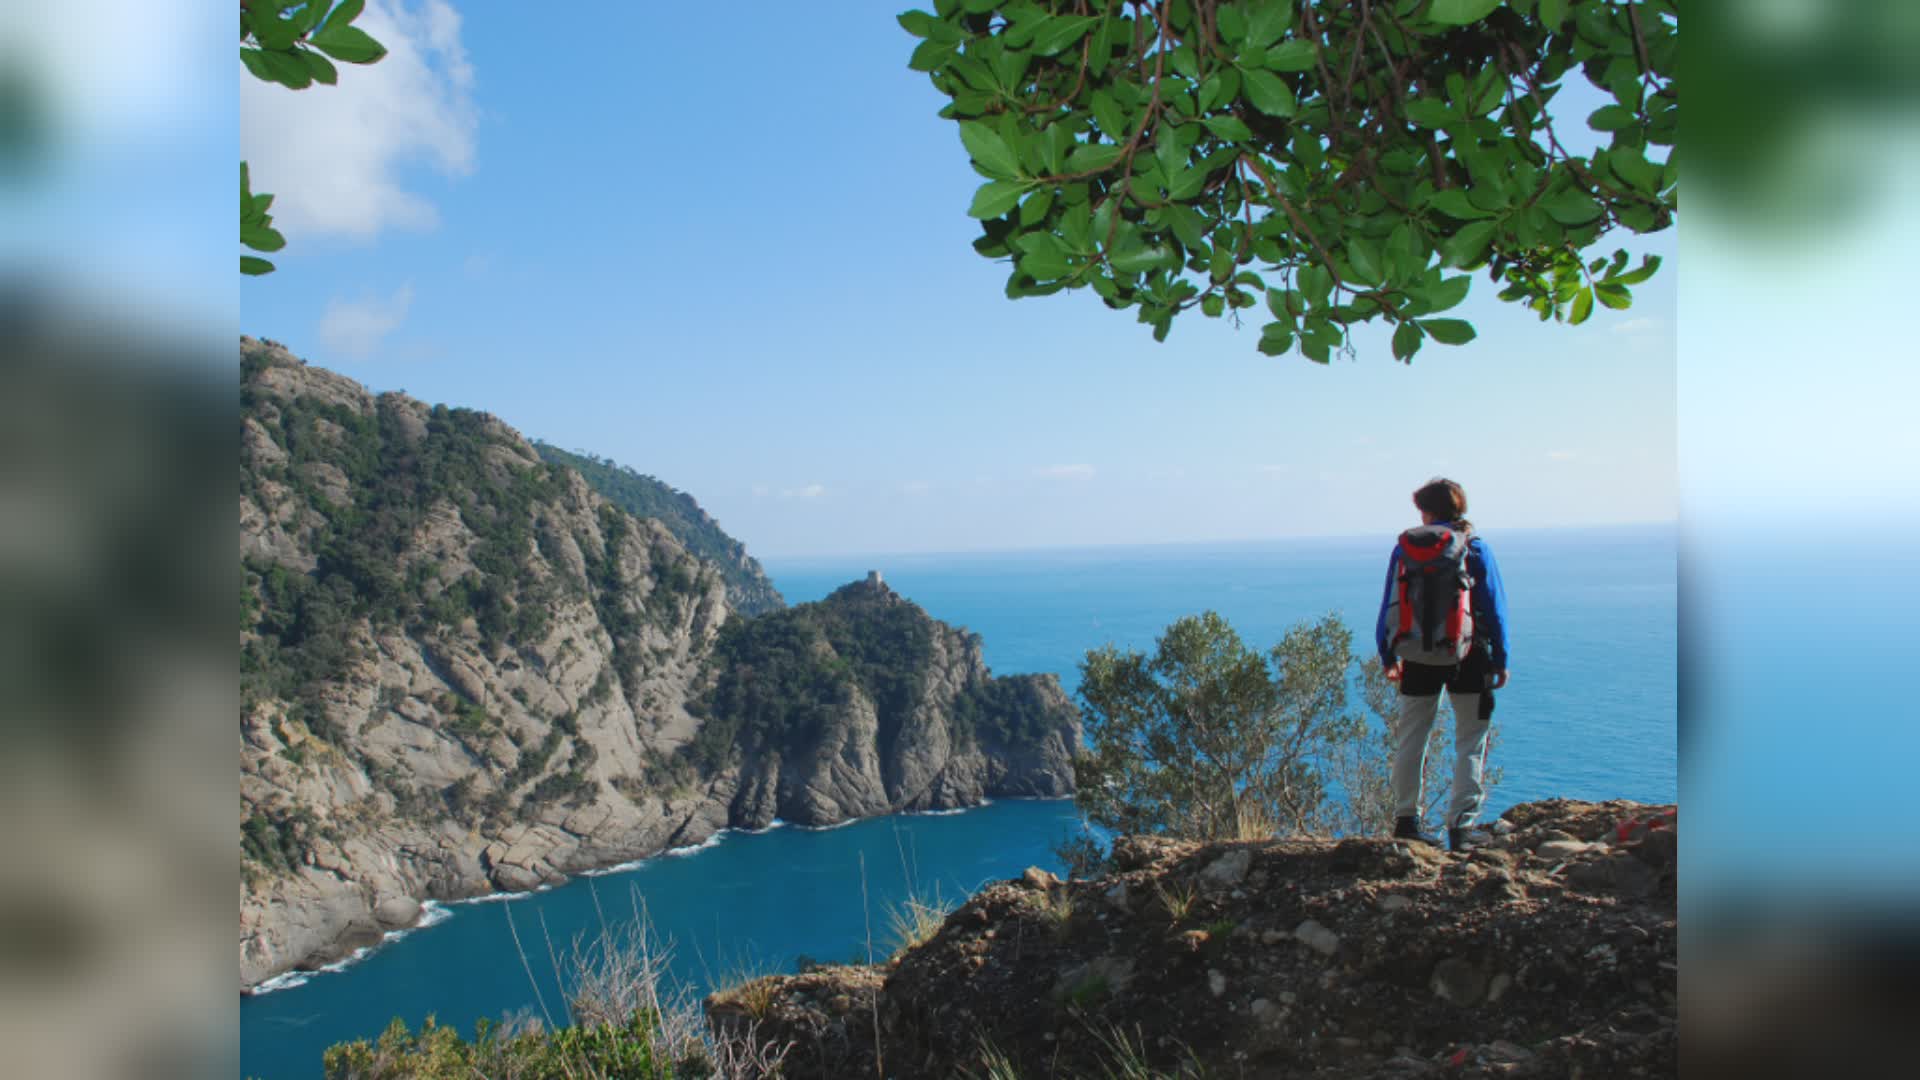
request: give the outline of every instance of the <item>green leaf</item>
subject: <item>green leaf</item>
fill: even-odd
[[[1032,227],[1045,219],[1053,201],[1053,192],[1051,188],[1042,188],[1036,191],[1021,204],[1019,219],[1022,227]]]
[[[1611,276],[1608,280],[1613,283],[1623,285],[1633,285],[1641,283],[1652,277],[1661,264],[1661,257],[1657,255],[1645,255],[1640,267],[1632,271]]]
[[[1273,116],[1290,117],[1295,114],[1297,107],[1295,95],[1284,79],[1267,71],[1249,70],[1244,73],[1244,89],[1248,100],[1260,111]]]
[[[900,26],[910,34],[919,38],[930,38],[932,31],[932,25],[937,21],[934,15],[916,9],[902,13],[896,17]]]
[[[1463,345],[1473,340],[1476,336],[1476,331],[1470,323],[1457,319],[1426,319],[1419,322],[1420,327],[1438,342],[1449,345]]]
[[[1103,89],[1094,91],[1090,96],[1089,106],[1102,132],[1115,142],[1120,141],[1127,127],[1126,116],[1110,93]]]
[[[1470,291],[1472,276],[1463,274],[1448,278],[1424,293],[1424,298],[1430,311],[1437,312],[1446,310],[1460,303]]]
[[[1542,24],[1550,30],[1557,29],[1563,21],[1569,4],[1569,0],[1540,0],[1539,7],[1539,17]]]
[[[304,89],[312,83],[312,74],[307,65],[290,52],[271,52],[248,48],[241,48],[241,61],[253,75],[264,81],[278,83],[292,89]]]
[[[1423,127],[1436,129],[1443,128],[1458,122],[1458,118],[1450,107],[1440,100],[1428,98],[1419,98],[1406,102],[1405,111],[1409,120]]]
[[[1464,268],[1475,267],[1485,254],[1492,241],[1496,227],[1495,222],[1475,222],[1463,227],[1448,240],[1441,251],[1445,265]]]
[[[1122,149],[1119,145],[1108,143],[1099,144],[1079,144],[1067,157],[1067,169],[1072,173],[1092,173],[1109,168],[1121,157]]]
[[[1141,273],[1164,267],[1178,267],[1180,258],[1172,248],[1164,244],[1145,244],[1112,252],[1109,262],[1116,271],[1127,273]]]
[[[1051,19],[1034,35],[1032,46],[1034,52],[1042,56],[1052,56],[1070,45],[1079,42],[1099,19],[1095,16],[1066,16]]]
[[[1619,283],[1602,282],[1593,285],[1593,293],[1600,303],[1612,309],[1628,309],[1631,305],[1631,295],[1628,289]]]
[[[1424,336],[1418,325],[1410,320],[1401,323],[1393,334],[1391,343],[1392,353],[1395,359],[1410,360],[1420,347]]]
[[[1288,73],[1304,72],[1313,68],[1316,62],[1316,48],[1310,40],[1291,39],[1275,46],[1264,54],[1264,67],[1272,71]]]
[[[970,121],[959,124],[960,137],[974,162],[983,173],[996,178],[1012,178],[1020,175],[1019,163],[1016,155],[1000,135],[984,122]]]
[[[1577,188],[1568,188],[1543,201],[1540,206],[1555,220],[1565,225],[1582,225],[1600,216],[1601,208],[1598,202]]]
[[[910,70],[929,72],[944,68],[954,55],[954,46],[933,39],[921,43],[914,49],[909,59],[908,66]]]
[[[1379,258],[1373,246],[1363,237],[1356,234],[1349,237],[1346,252],[1351,268],[1359,283],[1371,285],[1378,284],[1382,281],[1382,275]]]
[[[1591,128],[1601,131],[1613,131],[1625,128],[1637,121],[1634,113],[1618,105],[1607,105],[1596,110],[1588,117],[1588,123]]]
[[[1427,205],[1454,218],[1468,221],[1483,219],[1493,216],[1492,212],[1479,208],[1469,201],[1467,194],[1464,190],[1456,188],[1448,188],[1435,193],[1428,201]]]
[[[243,255],[240,258],[240,269],[243,274],[254,275],[260,275],[272,272],[275,268],[273,263],[255,256]]]
[[[1177,201],[1183,201],[1193,198],[1205,187],[1209,171],[1203,167],[1183,168],[1174,175],[1169,177],[1168,192],[1170,198]]]
[[[1261,2],[1254,5],[1256,9],[1249,18],[1243,50],[1263,50],[1277,42],[1285,34],[1292,14],[1290,9],[1291,5],[1273,2]]]
[[[1071,272],[1071,268],[1065,256],[1057,251],[1043,249],[1026,254],[1018,260],[1018,267],[1038,281],[1049,281],[1068,276]]]
[[[240,239],[243,244],[256,250],[270,252],[282,249],[285,245],[284,237],[272,228],[256,224],[247,224],[240,228]]]
[[[1434,0],[1428,16],[1431,21],[1445,25],[1455,26],[1466,25],[1481,20],[1502,4],[1502,0]]]
[[[1254,134],[1245,122],[1234,116],[1221,115],[1207,118],[1203,122],[1204,126],[1218,137],[1236,142],[1250,141]]]
[[[1594,297],[1591,289],[1582,287],[1573,300],[1568,321],[1570,325],[1578,325],[1586,321],[1590,315],[1592,310]]]
[[[1028,186],[1026,182],[1015,180],[995,180],[981,186],[976,193],[967,214],[974,218],[984,220],[998,218],[1015,207]]]
[[[305,63],[314,80],[327,85],[337,85],[338,72],[334,65],[318,52],[310,49],[299,49],[295,54]]]
[[[339,61],[358,64],[366,64],[376,62],[387,54],[385,47],[364,32],[354,27],[336,23],[335,19],[330,18],[327,24],[309,37],[309,43]]]
[[[1265,324],[1258,346],[1259,352],[1269,356],[1283,356],[1293,348],[1295,336],[1293,329],[1284,323],[1275,322]]]
[[[300,29],[293,21],[281,18],[276,7],[264,4],[257,7],[245,9],[243,17],[247,27],[261,47],[269,51],[278,52],[289,50],[299,37]]]
[[[323,29],[338,27],[344,27],[358,17],[364,9],[365,0],[344,0],[339,5],[335,7],[327,18]]]

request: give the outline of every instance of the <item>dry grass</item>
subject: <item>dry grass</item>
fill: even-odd
[[[1267,841],[1280,835],[1280,828],[1270,809],[1262,804],[1244,803],[1239,805],[1236,811],[1235,831],[1234,838],[1243,841]]]
[[[943,899],[937,887],[930,895],[912,891],[902,902],[888,910],[888,920],[892,945],[891,956],[896,958],[908,951],[926,943],[939,931],[947,916],[956,905]]]
[[[1072,920],[1076,910],[1075,901],[1066,888],[1060,888],[1043,893],[1040,902],[1040,912],[1044,923],[1057,939],[1064,939],[1070,933]]]
[[[1172,922],[1177,924],[1187,918],[1198,896],[1197,886],[1190,884],[1183,886],[1155,883],[1154,892]]]

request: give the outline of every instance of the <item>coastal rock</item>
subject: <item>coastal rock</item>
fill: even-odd
[[[1052,676],[993,678],[975,636],[941,623],[876,581],[850,586],[825,602],[788,609],[689,498],[661,518],[631,516],[491,415],[370,393],[349,379],[302,363],[279,344],[242,338],[240,491],[242,615],[240,978],[244,989],[291,968],[324,964],[417,919],[421,902],[537,888],[582,872],[704,842],[724,828],[766,828],[775,818],[822,825],[875,814],[972,806],[992,797],[1071,795],[1079,717]],[[755,729],[718,696],[733,672],[765,670],[782,643],[751,644],[759,619],[811,640],[805,698],[767,705],[780,722]],[[764,614],[745,621],[729,602],[744,589]],[[877,654],[904,635],[926,647],[899,658]],[[691,541],[734,561],[735,574],[693,554]],[[666,522],[701,533],[685,543]]]

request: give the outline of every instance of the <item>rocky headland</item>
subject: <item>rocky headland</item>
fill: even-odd
[[[1079,717],[1052,676],[993,677],[975,636],[937,621],[878,581],[854,583],[821,603],[785,607],[730,538],[677,536],[674,527],[719,528],[695,507],[668,520],[632,515],[492,416],[369,391],[345,377],[304,364],[276,343],[243,338],[240,505],[242,708],[240,981],[245,989],[286,970],[323,964],[420,918],[422,901],[522,890],[704,840],[722,828],[829,824],[869,814],[969,806],[996,795],[1070,795]],[[689,545],[731,552],[726,566],[695,555]],[[744,595],[762,615],[742,617],[729,600]]]

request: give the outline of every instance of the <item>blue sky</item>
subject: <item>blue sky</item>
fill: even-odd
[[[1673,519],[1676,512],[1673,234],[1626,246],[1670,259],[1626,313],[1601,310],[1582,328],[1559,327],[1495,302],[1483,276],[1465,306],[1481,335],[1466,348],[1427,347],[1410,368],[1391,361],[1379,336],[1365,337],[1359,360],[1325,367],[1256,353],[1257,328],[1187,317],[1164,344],[1086,292],[1012,302],[1003,297],[1004,268],[971,252],[976,224],[964,215],[976,179],[927,79],[904,65],[914,42],[892,20],[903,2],[741,6],[724,24],[700,18],[696,5],[660,5],[637,27],[627,7],[575,4],[564,19],[434,1],[370,6],[362,21],[395,51],[376,68],[345,70],[340,86],[295,94],[242,79],[241,142],[290,242],[275,275],[242,283],[242,328],[377,388],[494,412],[530,436],[603,454],[689,490],[754,551],[767,556],[1217,540],[1392,530],[1407,523],[1407,492],[1437,472],[1463,481],[1482,529]]]

